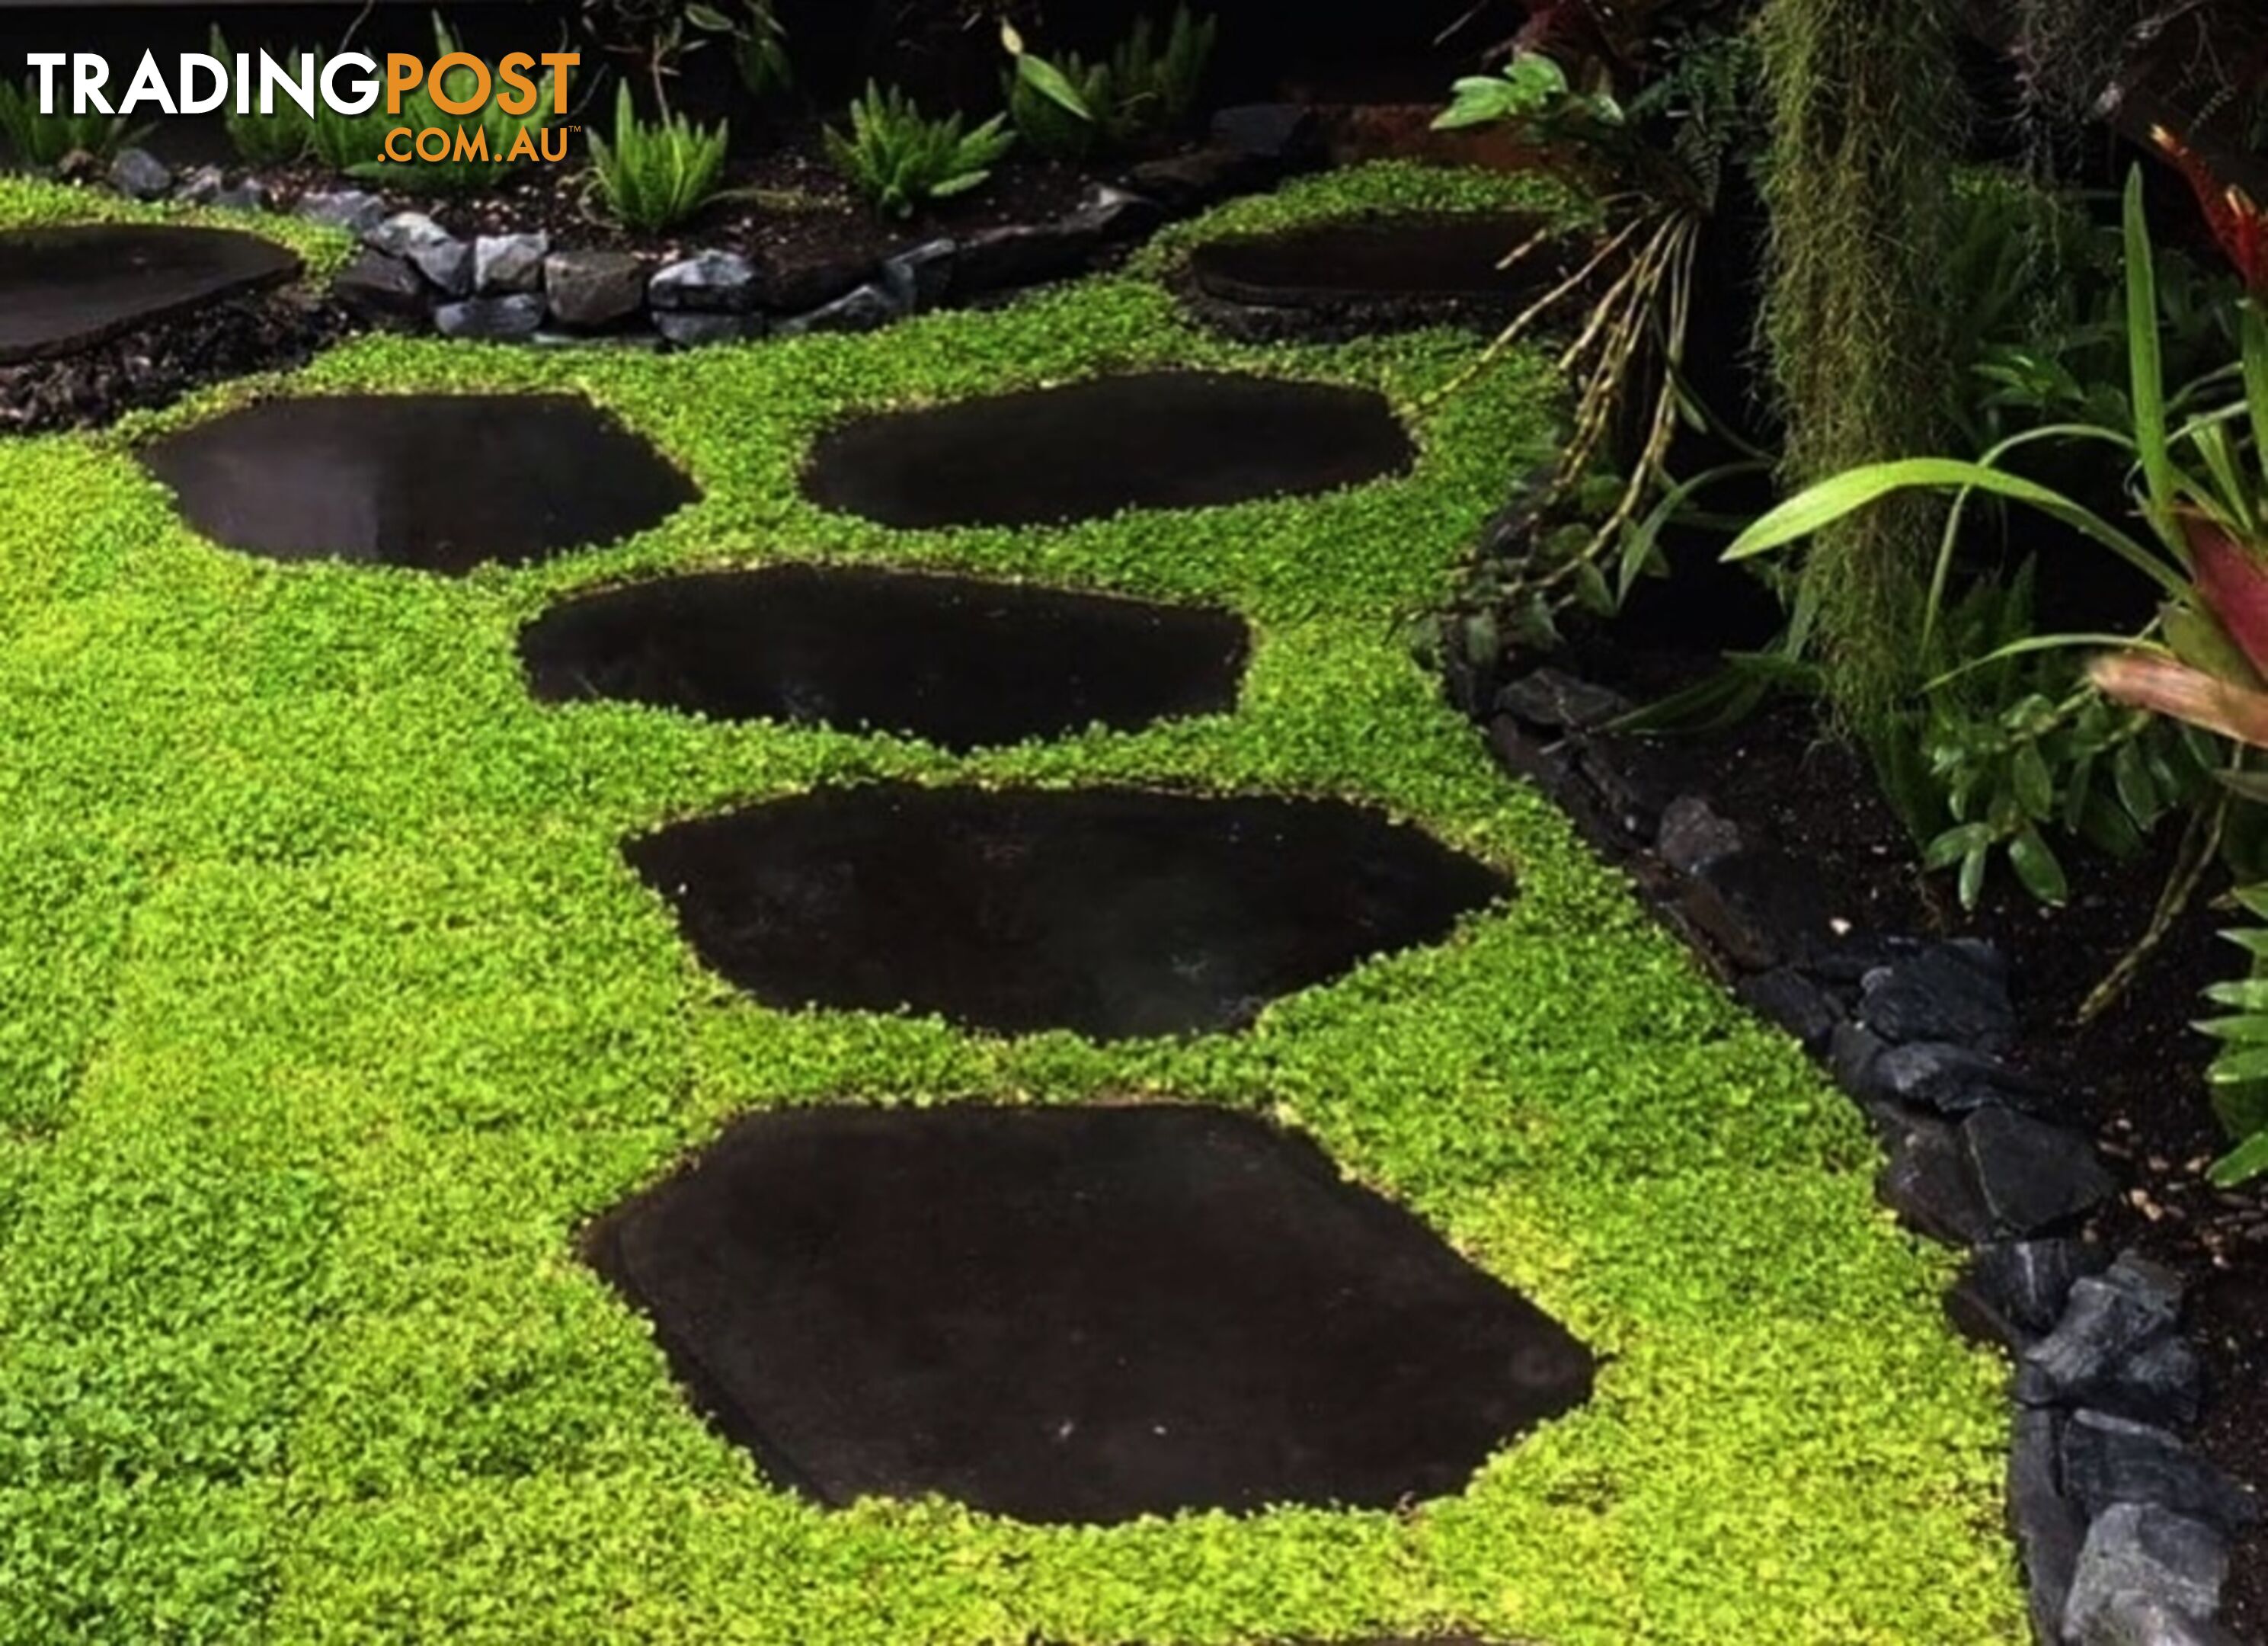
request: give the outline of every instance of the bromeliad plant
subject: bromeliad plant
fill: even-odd
[[[2138,171],[2125,194],[2125,229],[2131,427],[2055,424],[2004,439],[1977,461],[1913,458],[1855,469],[1808,489],[1756,521],[1727,550],[1731,559],[1772,553],[1899,492],[1940,491],[1955,496],[1933,579],[1924,653],[1942,657],[1937,631],[1965,505],[1984,495],[2036,508],[2154,582],[2162,596],[2156,620],[2139,637],[2021,634],[1932,683],[1935,690],[2018,659],[2076,647],[2115,646],[2088,670],[2088,687],[2051,711],[2018,758],[2017,776],[1979,817],[1963,818],[1929,847],[1933,867],[1962,866],[1963,895],[1973,900],[1984,854],[2003,844],[2033,892],[2058,902],[2064,879],[2042,832],[2084,790],[2104,745],[2068,751],[2059,779],[2046,734],[2087,718],[2101,727],[2102,699],[2181,724],[2183,735],[2139,729],[2117,741],[2107,768],[2125,809],[2138,824],[2173,803],[2191,815],[2179,865],[2144,941],[2087,1005],[2099,1011],[2188,902],[2217,857],[2244,878],[2259,871],[2260,814],[2243,804],[2268,801],[2268,774],[2246,770],[2248,749],[2268,748],[2268,218],[2241,192],[2218,187],[2178,141],[2161,130],[2158,141],[2197,186],[2217,238],[2245,280],[2240,363],[2169,396],[2165,384],[2155,262]],[[2226,1182],[2268,1171],[2268,977],[2216,988],[2211,997],[2237,1013],[2205,1026],[2231,1044],[2213,1073],[2217,1105],[2241,1145],[2217,1170]],[[2043,439],[2108,445],[2130,461],[2141,534],[2007,467],[2019,450]],[[2268,884],[2236,893],[2239,907],[2268,915]],[[2268,961],[2268,931],[2233,934],[2255,956]]]

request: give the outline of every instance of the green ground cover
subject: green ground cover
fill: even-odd
[[[1442,333],[1336,349],[1245,350],[1190,330],[1153,277],[1189,235],[1364,203],[1481,204],[1507,186],[1381,167],[1308,184],[1173,235],[1124,276],[886,332],[662,358],[364,338],[287,380],[291,390],[574,388],[612,408],[694,474],[706,499],[629,544],[457,582],[364,568],[258,563],[195,539],[129,456],[136,441],[274,385],[240,386],[106,435],[0,443],[0,1641],[73,1642],[1199,1643],[1465,1628],[1558,1646],[2016,1642],[2024,1626],[1998,1501],[2006,1436],[1998,1364],[1958,1345],[1938,1314],[1947,1259],[1903,1237],[1874,1207],[1865,1128],[1796,1052],[1734,1008],[1540,799],[1506,782],[1403,646],[1395,618],[1440,594],[1460,547],[1551,433],[1544,366],[1518,359],[1447,403],[1424,404],[1476,345]],[[574,1231],[752,1106],[824,1103],[1077,1102],[1129,1091],[1238,1105],[1292,1120],[1609,1356],[1590,1404],[1491,1460],[1465,1494],[1400,1514],[1293,1509],[1087,1528],[1031,1528],[933,1502],[824,1511],[774,1489],[687,1410],[641,1322],[575,1258]],[[877,777],[1336,793],[1381,805],[1514,872],[1521,895],[1453,940],[1278,1003],[1249,1035],[1096,1047],[1064,1034],[1003,1043],[902,1017],[762,1010],[704,973],[616,853],[622,835],[730,803]],[[1256,627],[1256,655],[1237,713],[955,759],[908,741],[700,721],[625,705],[539,708],[518,675],[516,630],[561,592],[630,575],[795,557],[903,561],[1236,605]],[[1336,496],[1043,530],[901,534],[814,510],[794,480],[814,433],[843,413],[1164,363],[1218,365],[1378,385],[1408,409],[1424,450],[1415,475]],[[55,210],[49,195],[5,188],[0,223]]]

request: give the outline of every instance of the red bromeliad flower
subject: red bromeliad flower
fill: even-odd
[[[2183,515],[2181,521],[2191,549],[2195,579],[2203,602],[2255,669],[2268,678],[2268,572],[2258,557],[2219,522],[2198,515]]]
[[[2105,655],[2090,667],[2090,678],[2099,690],[2118,701],[2179,720],[2252,747],[2268,749],[2268,691],[2262,690],[2259,678],[2268,675],[2268,567],[2216,520],[2184,514],[2182,522],[2191,548],[2199,603],[2236,647],[2244,662],[2230,660],[2227,667],[2238,675],[2255,671],[2250,678],[2231,679],[2191,664],[2143,652]]]
[[[2268,216],[2243,188],[2221,183],[2200,157],[2166,127],[2154,127],[2152,138],[2189,181],[2199,202],[2216,240],[2238,270],[2249,292],[2256,298],[2268,302]]]

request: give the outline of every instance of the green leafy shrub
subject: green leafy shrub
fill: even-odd
[[[1925,608],[1932,626],[1939,621],[1964,506],[1975,496],[1993,496],[2037,510],[2151,579],[2162,601],[2154,618],[2139,636],[2033,634],[2025,612],[1989,651],[1934,683],[1932,691],[2043,652],[2111,646],[2064,704],[2020,699],[2004,742],[1971,767],[1991,779],[1974,797],[1956,788],[1956,825],[1932,844],[1932,867],[1961,866],[1963,897],[1974,901],[1988,853],[2004,844],[2025,886],[2045,901],[2062,901],[2066,881],[2040,830],[2051,822],[2133,833],[2178,807],[2191,823],[2151,933],[2082,1009],[2100,1010],[2192,897],[2215,855],[2249,881],[2261,877],[2268,776],[2248,769],[2249,749],[2268,749],[2268,253],[2243,268],[2253,293],[2242,306],[2242,361],[2175,394],[2167,391],[2158,267],[2137,170],[2124,197],[2126,341],[2131,386],[2121,425],[2055,424],[2005,439],[1976,461],[1920,457],[1860,467],[1818,483],[1756,522],[1727,551],[1734,558],[1782,548],[1901,492],[1943,491],[1954,497]],[[2241,1013],[2212,1027],[2232,1044],[2213,1072],[2217,1105],[2242,1143],[2216,1171],[2227,1182],[2268,1170],[2268,1060],[2255,1050],[2268,1038],[2268,982],[2257,978],[2215,988],[2210,998]],[[2115,454],[2142,530],[2014,471],[2010,460],[2040,439],[2076,442]],[[2102,698],[2167,718],[2167,725],[2116,733]],[[2088,780],[2101,765],[2117,805],[2095,799]],[[2254,955],[2268,956],[2268,934],[2236,934]],[[2245,251],[2262,243],[2248,233],[2230,238]],[[1933,634],[1925,626],[1919,645],[1930,656]]]
[[[80,116],[60,106],[53,114],[40,112],[36,94],[28,82],[23,87],[0,81],[0,137],[5,137],[6,145],[25,165],[38,169],[52,168],[73,152],[83,151],[99,159],[107,159],[134,143],[150,129],[146,125],[129,129],[124,117],[90,113]]]
[[[909,97],[895,87],[886,91],[871,81],[865,95],[850,108],[851,128],[848,135],[830,126],[824,134],[830,160],[860,195],[885,214],[907,218],[924,203],[956,196],[981,186],[1014,144],[1005,115],[996,116],[971,130],[959,114],[939,120],[925,116]]]
[[[1113,52],[1109,65],[1114,106],[1109,118],[1115,140],[1123,144],[1166,134],[1185,126],[1195,109],[1218,40],[1218,20],[1209,16],[1200,18],[1184,4],[1178,8],[1160,45],[1156,28],[1147,15],[1137,20],[1127,38]]]
[[[1094,153],[1105,138],[1104,114],[1115,106],[1108,63],[1088,63],[1077,53],[1067,53],[1059,63],[1027,50],[1012,31],[1005,32],[1015,64],[1003,78],[1010,120],[1021,143],[1044,159],[1075,163]]]
[[[295,105],[279,96],[271,113],[238,112],[232,102],[224,111],[224,124],[233,151],[247,165],[261,168],[289,165],[306,155],[313,141],[313,120]],[[236,60],[220,27],[212,27],[209,46],[210,55],[226,63]],[[291,66],[296,76],[306,59],[296,53]],[[247,72],[247,64],[238,63],[238,73]]]
[[[1014,63],[1004,83],[1011,120],[1019,136],[1034,151],[1051,159],[1077,161],[1101,148],[1122,150],[1138,146],[1185,124],[1194,108],[1219,34],[1216,19],[1197,18],[1185,5],[1178,10],[1160,47],[1153,23],[1143,17],[1108,60],[1091,63],[1075,51],[1054,60],[1028,49],[1012,26],[1003,24],[1003,41]]]
[[[696,1],[685,8],[685,18],[696,30],[729,43],[736,73],[751,96],[761,101],[781,96],[792,89],[795,83],[793,66],[787,45],[788,33],[772,0],[747,0],[734,11]],[[687,44],[684,50],[696,49],[700,41]]]
[[[726,122],[703,129],[683,115],[666,113],[652,123],[642,119],[635,109],[627,81],[618,87],[613,143],[593,131],[590,140],[594,174],[611,216],[626,227],[649,233],[689,219],[716,196],[725,159],[730,128]]]
[[[1516,54],[1499,73],[1460,78],[1454,83],[1452,105],[1433,122],[1434,129],[1452,130],[1543,117],[1566,110],[1572,102],[1602,123],[1620,123],[1624,114],[1610,95],[1603,92],[1575,96],[1559,62],[1537,51]]]

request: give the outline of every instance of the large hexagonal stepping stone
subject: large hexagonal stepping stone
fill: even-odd
[[[1510,268],[1501,266],[1514,251],[1529,244],[1545,226],[1541,219],[1513,214],[1469,214],[1368,217],[1312,224],[1263,236],[1228,238],[1199,246],[1189,255],[1189,277],[1201,294],[1232,304],[1388,323],[1421,323],[1465,312],[1493,314],[1550,290],[1574,270],[1561,243],[1549,240],[1533,247]]]
[[[576,395],[340,395],[264,401],[157,442],[140,454],[146,469],[176,492],[182,513],[199,532],[232,548],[284,561],[334,557],[460,575],[483,563],[526,564],[577,548],[604,545],[653,526],[700,495],[648,442]]]
[[[1461,917],[1506,893],[1506,879],[1415,829],[1356,805],[1269,797],[1209,798],[1123,789],[998,791],[880,785],[831,790],[686,823],[630,842],[626,854],[647,882],[675,904],[685,935],[709,964],[768,1006],[936,1013],[965,1026],[1014,1035],[1064,1028],[1102,1040],[1247,1027],[1270,1000],[1338,977],[1367,957],[1442,941]]]
[[[1189,1106],[1025,1110],[961,1106],[890,1111],[828,1107],[746,1119],[681,1174],[601,1221],[588,1248],[598,1268],[652,1318],[668,1358],[701,1406],[774,1476],[829,1503],[936,1494],[1026,1521],[1105,1523],[1198,1508],[1246,1511],[1289,1502],[1379,1508],[1457,1492],[1492,1451],[1588,1398],[1594,1357],[1550,1317],[1457,1255],[1406,1210],[1344,1180],[1314,1144],[1240,1115]]]
[[[301,260],[287,247],[254,235],[232,231],[166,225],[92,225],[0,232],[0,366],[77,352],[136,327],[166,320],[229,298],[261,291],[297,277]]]
[[[1049,525],[1108,517],[1127,509],[1194,508],[1335,490],[1409,470],[1416,447],[1386,399],[1374,392],[1331,385],[1224,374],[1170,373],[1123,376],[860,419],[821,439],[805,477],[806,492],[819,504],[903,528]]]
[[[624,700],[730,720],[765,719],[914,735],[957,751],[1075,732],[1094,725],[1130,731],[1162,719],[1233,710],[1249,642],[1245,624],[1229,613],[983,581],[862,569],[794,566],[666,579],[571,600],[526,631],[520,646],[535,695],[547,701]]]

